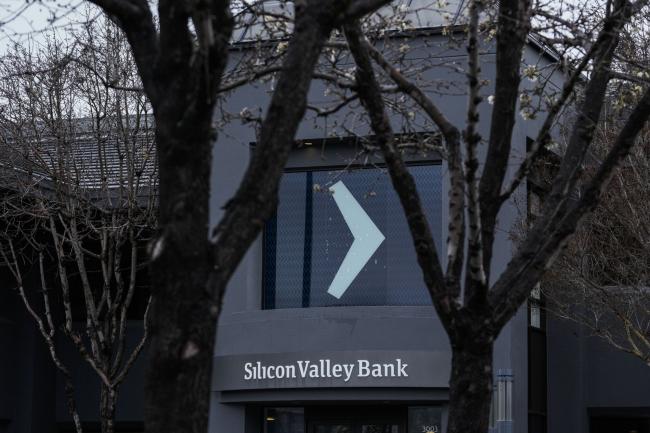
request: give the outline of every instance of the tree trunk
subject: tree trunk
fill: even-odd
[[[160,233],[151,248],[151,271],[153,299],[150,314],[150,336],[149,363],[146,375],[145,394],[145,419],[146,431],[160,433],[203,433],[207,432],[214,340],[219,309],[211,299],[210,290],[206,285],[209,273],[209,200],[211,153],[213,135],[210,125],[211,110],[205,110],[203,117],[184,114],[173,107],[165,107],[157,112],[156,135],[160,167],[159,204],[159,221]]]
[[[65,376],[65,382],[64,389],[68,410],[73,420],[75,428],[76,433],[83,433],[83,429],[79,415],[76,407],[76,403],[74,393],[74,388],[72,382],[70,378],[69,374],[66,369],[64,372]]]
[[[491,402],[493,377],[493,341],[485,336],[477,337],[469,337],[465,336],[463,344],[459,345],[452,344],[452,370],[450,382],[450,408],[447,433],[484,433],[488,432]]]
[[[110,388],[103,384],[102,383],[100,398],[100,411],[101,433],[114,433],[115,407],[116,397],[116,393],[115,389]]]

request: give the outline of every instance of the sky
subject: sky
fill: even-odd
[[[99,12],[95,7],[89,6],[89,2],[82,0],[0,0],[0,54],[4,53],[12,44],[17,43],[23,44],[29,41],[38,42],[44,33],[53,29],[64,31],[71,26],[78,25],[89,16],[96,16]]]
[[[30,41],[36,43],[42,38],[43,34],[54,29],[63,32],[71,26],[78,25],[88,19],[99,15],[99,9],[93,6],[86,0],[0,0],[0,55],[6,52],[8,48],[15,43],[24,44]],[[442,25],[439,6],[435,6],[441,2],[448,3],[447,9],[454,15],[463,0],[399,0],[394,3],[404,3],[410,9],[419,11],[416,15],[410,16],[416,26],[428,27]],[[268,4],[272,9],[274,1],[268,0]],[[150,0],[153,4],[156,0]]]

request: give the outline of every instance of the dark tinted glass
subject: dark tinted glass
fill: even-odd
[[[266,408],[264,411],[264,433],[305,433],[304,409],[300,407],[278,407],[276,408]]]
[[[264,236],[264,309],[320,306],[381,305],[426,305],[431,303],[423,282],[407,223],[397,195],[384,168],[347,171],[319,171],[288,173],[284,175],[280,190],[280,201],[276,216],[267,223]],[[341,181],[385,238],[338,300],[327,291],[355,239],[329,188]],[[413,175],[438,248],[440,244],[441,167],[437,165],[410,166],[410,171]]]
[[[441,433],[441,429],[442,409],[437,406],[417,406],[415,407],[409,407],[408,412],[408,433]]]

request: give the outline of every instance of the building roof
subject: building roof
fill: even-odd
[[[246,2],[246,7],[241,1],[236,15],[240,24],[233,34],[232,40],[234,44],[261,40],[271,40],[280,39],[290,30],[294,12],[294,5],[292,1],[282,0],[259,0]],[[404,29],[390,23],[396,12],[400,15],[400,20],[408,23],[408,27],[412,30],[438,28],[451,25],[461,24],[463,13],[467,5],[465,0],[399,0],[379,9],[370,19],[379,22],[387,22],[388,30],[402,30]]]
[[[47,128],[17,128],[12,131],[5,130],[0,141],[0,166],[5,170],[4,178],[10,182],[30,180],[30,184],[44,186],[51,185],[55,180],[63,178],[73,186],[88,190],[128,188],[130,183],[139,188],[154,186],[157,182],[157,167],[153,128],[126,130],[106,128],[100,131],[93,131],[87,119],[78,119],[74,124],[55,134]],[[15,175],[13,180],[8,175],[12,171]]]

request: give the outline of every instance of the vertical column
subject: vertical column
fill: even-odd
[[[514,431],[513,408],[513,374],[511,369],[499,369],[497,372],[494,388],[492,403],[490,429],[490,433],[511,433]]]

